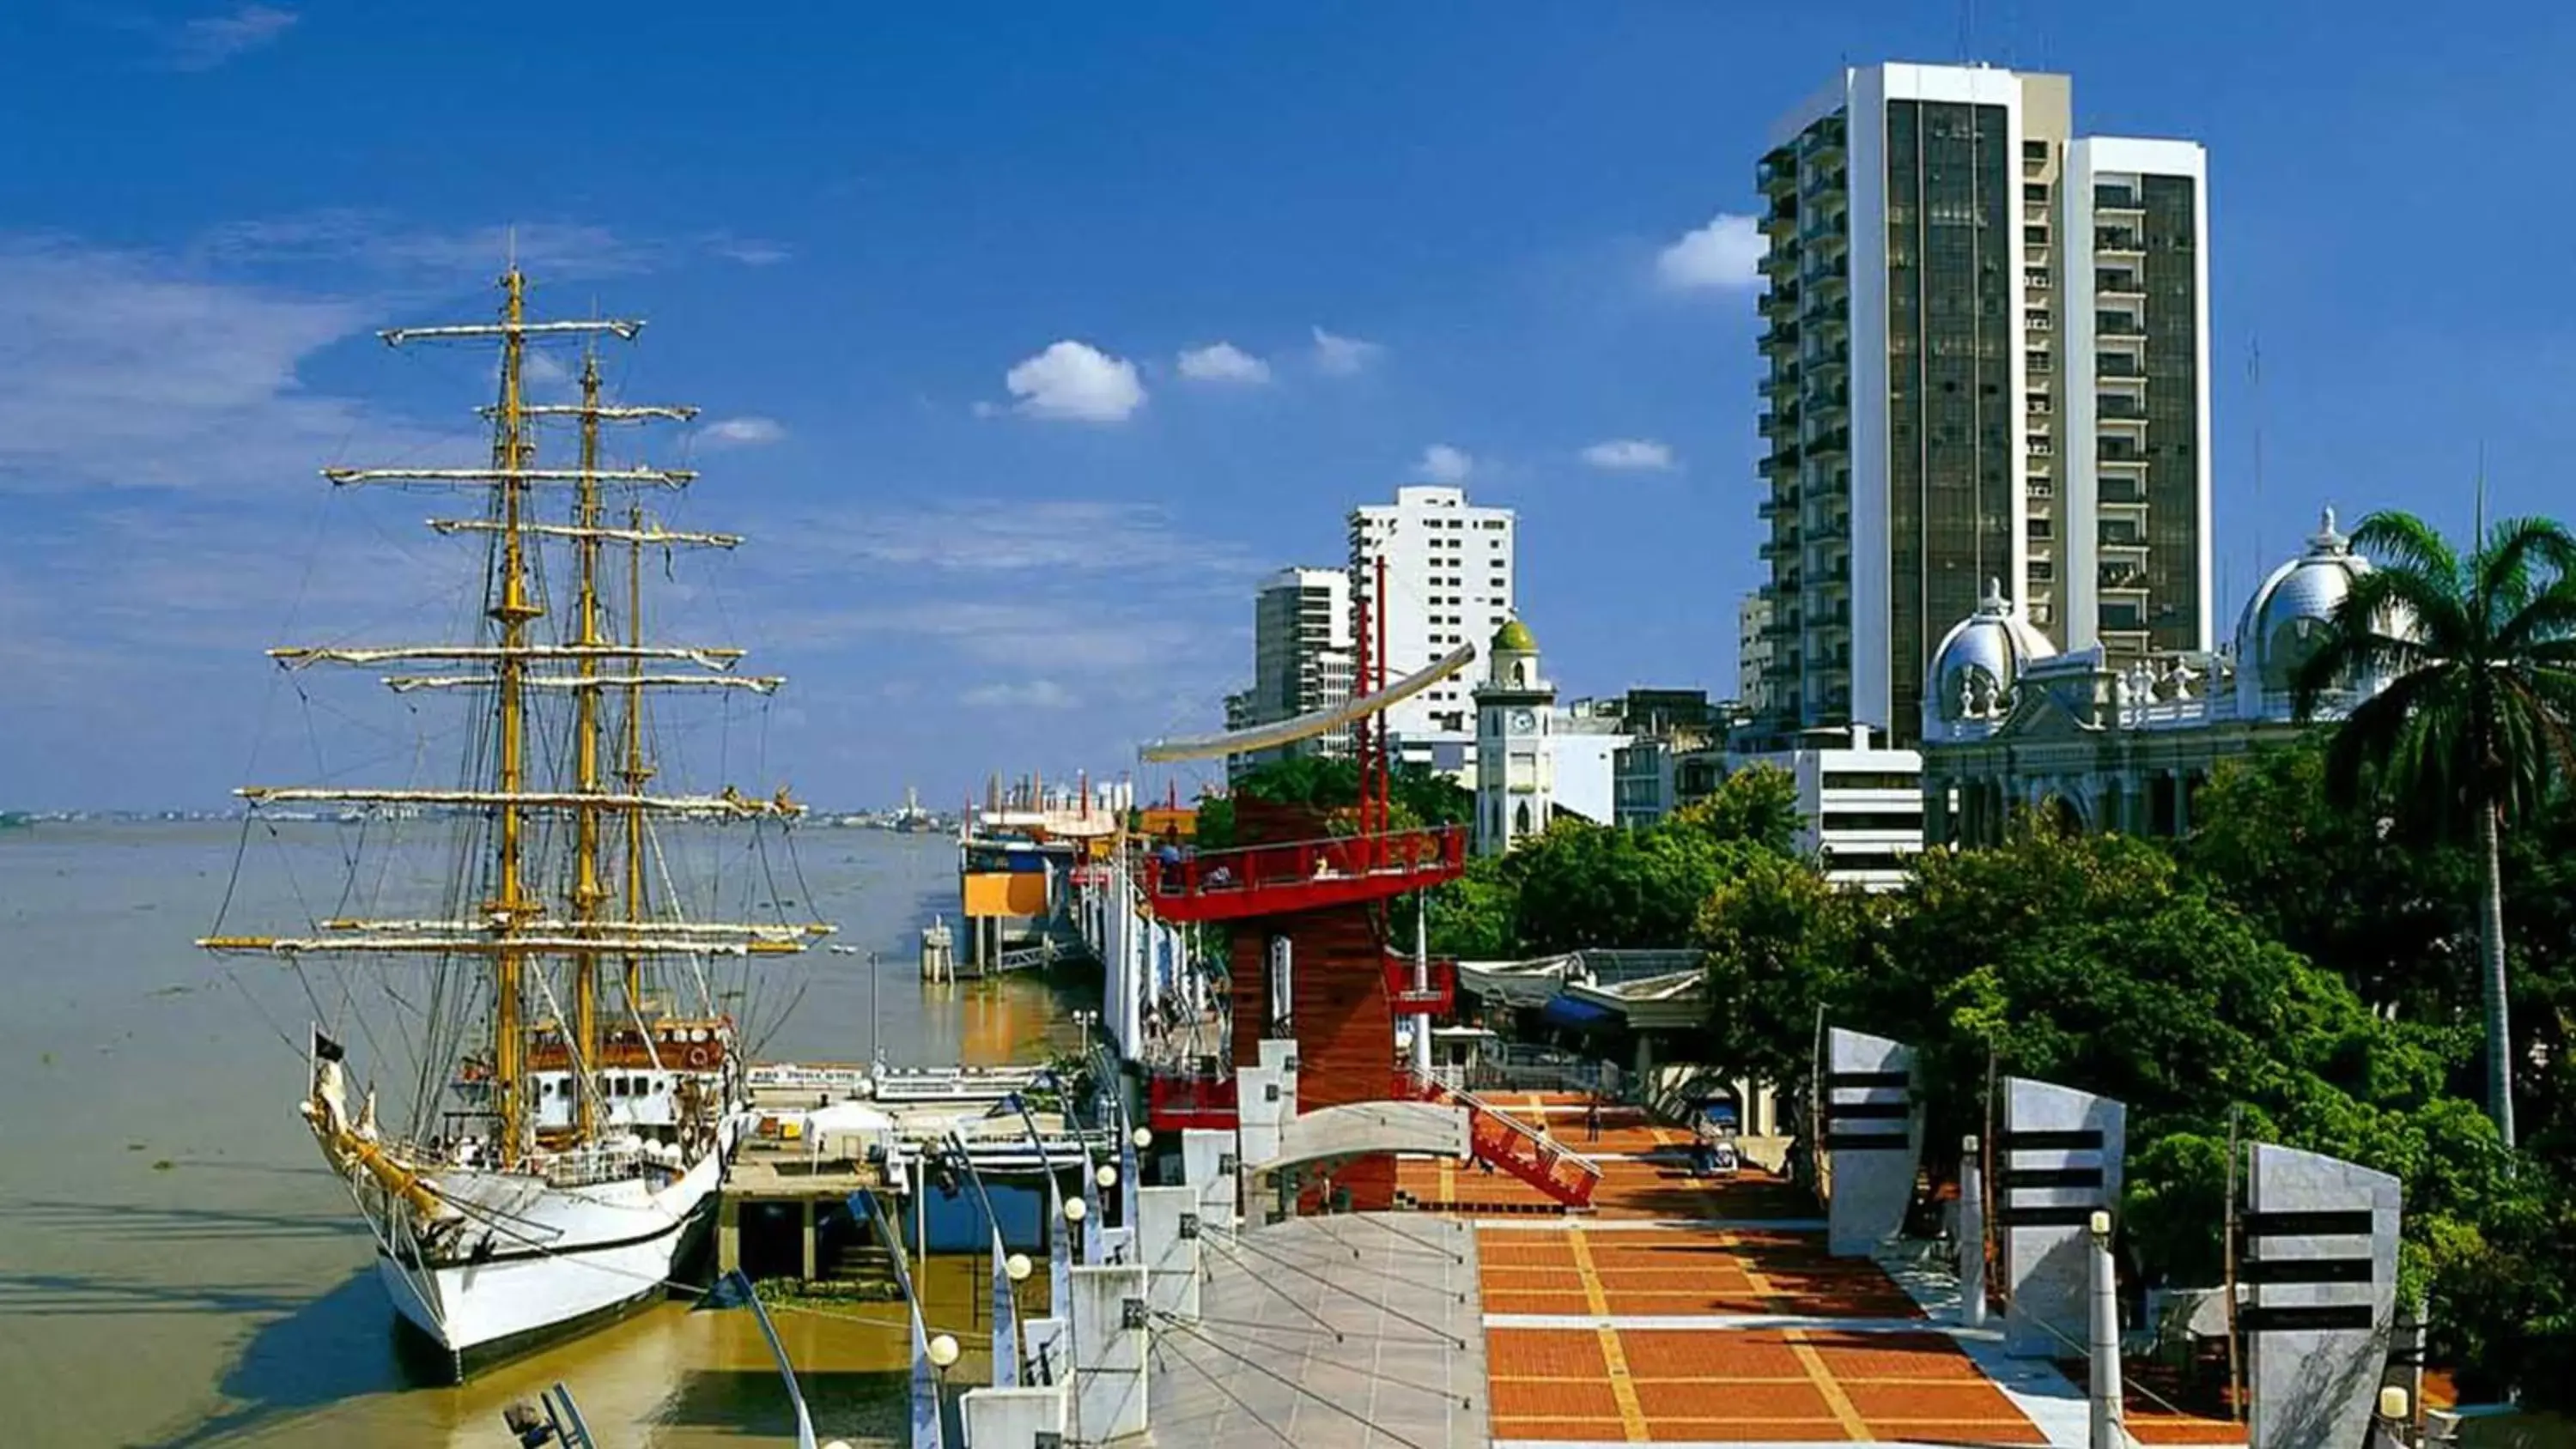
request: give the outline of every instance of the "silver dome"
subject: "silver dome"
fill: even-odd
[[[1994,719],[2006,712],[2012,687],[2028,663],[2053,656],[2057,649],[2002,596],[1999,581],[1991,580],[1975,612],[1950,630],[1934,653],[1924,705],[1926,734],[1937,735],[1964,721]]]
[[[2335,611],[2350,592],[2354,580],[2371,569],[2368,559],[2352,550],[2349,538],[2337,530],[2333,510],[2324,511],[2319,531],[2308,539],[2305,553],[2275,569],[2247,603],[2235,636],[2241,682],[2270,697],[2293,692],[2298,671],[2321,646]]]

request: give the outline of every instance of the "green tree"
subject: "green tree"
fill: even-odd
[[[1881,920],[1872,897],[1835,889],[1813,863],[1767,852],[1749,859],[1710,894],[1697,917],[1695,941],[1705,955],[1711,1011],[1710,1061],[1728,1074],[1772,1083],[1795,1094],[1804,1091],[1819,1010],[1831,1013],[1854,996],[1856,979],[1870,970]]]
[[[2360,678],[2385,678],[2386,688],[2353,707],[2331,739],[2326,760],[2326,784],[2340,802],[2357,803],[2378,789],[2401,805],[2446,820],[2467,814],[2482,874],[2479,907],[2480,982],[2484,998],[2489,1111],[2507,1148],[2514,1144],[2514,1039],[2510,1027],[2504,933],[2501,831],[2507,817],[2532,810],[2576,751],[2576,539],[2554,521],[2527,517],[2498,523],[2464,558],[2432,527],[2411,514],[2382,511],[2363,521],[2353,542],[2376,566],[2355,580],[2296,679],[2298,713],[2303,720]]]
[[[1726,774],[1712,795],[1683,808],[1657,828],[1679,827],[1696,830],[1720,841],[1744,841],[1785,856],[1792,853],[1803,822],[1794,775],[1775,766],[1756,766]]]
[[[2348,809],[2328,797],[2324,738],[2312,735],[2298,743],[2224,763],[2192,802],[2193,832],[2179,847],[2189,872],[2268,934],[2315,963],[2342,973],[2368,1005],[2412,1018],[2444,1020],[2476,996],[2451,958],[2474,947],[2475,863],[2469,851],[2401,825],[2375,808]]]
[[[1515,958],[1519,953],[1516,919],[1520,892],[1517,871],[1510,856],[1478,856],[1470,859],[1464,876],[1430,893],[1427,922],[1430,952],[1441,957],[1469,960],[1499,960]]]
[[[1627,830],[1562,819],[1511,853],[1519,882],[1516,929],[1521,949],[1530,955],[1589,948],[1666,948],[1688,946],[1701,907],[1711,893],[1751,857],[1769,853],[1737,840],[1720,840],[1691,827]]]

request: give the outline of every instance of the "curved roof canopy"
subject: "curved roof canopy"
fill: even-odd
[[[1395,705],[1462,671],[1475,660],[1474,645],[1461,645],[1441,659],[1378,692],[1288,720],[1223,734],[1181,737],[1150,741],[1139,748],[1139,759],[1147,764],[1216,758],[1272,748],[1331,732]]]

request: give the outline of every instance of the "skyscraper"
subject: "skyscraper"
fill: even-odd
[[[1348,575],[1342,569],[1286,568],[1264,580],[1255,597],[1255,676],[1251,711],[1255,725],[1282,721],[1341,703],[1349,697],[1353,683],[1352,614]]]
[[[1364,505],[1349,514],[1350,582],[1355,595],[1376,605],[1376,566],[1382,556],[1388,565],[1385,610],[1386,672],[1390,681],[1420,670],[1466,642],[1482,647],[1513,614],[1515,517],[1511,510],[1470,505],[1462,488],[1443,486],[1402,486],[1393,505]],[[1401,755],[1446,770],[1464,769],[1474,740],[1471,682],[1462,674],[1387,710],[1386,719]]]
[[[2126,651],[2210,646],[2205,156],[2193,142],[2073,137],[2070,79],[1980,67],[1887,64],[1849,70],[1778,124],[1756,175],[1765,202],[1764,411],[1769,627],[1765,723],[1779,731],[1861,721],[1913,738],[1929,653],[1947,628],[1974,612],[1989,579],[2054,641]]]

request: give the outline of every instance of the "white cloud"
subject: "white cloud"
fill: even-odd
[[[1196,381],[1247,384],[1260,384],[1270,381],[1271,369],[1264,360],[1240,349],[1229,342],[1220,341],[1208,346],[1185,350],[1178,355],[1177,366],[1182,376]]]
[[[167,49],[167,63],[172,69],[192,72],[213,70],[242,55],[274,43],[298,20],[294,12],[259,4],[242,4],[226,14],[198,18],[168,29],[163,36]]]
[[[1663,442],[1645,439],[1615,439],[1596,443],[1584,448],[1581,455],[1584,462],[1595,468],[1616,471],[1671,471],[1676,465],[1673,449]]]
[[[703,239],[702,244],[709,253],[752,267],[765,267],[790,260],[793,254],[785,245],[760,239],[737,237],[729,233],[717,232]]]
[[[1079,341],[1061,340],[1014,366],[1005,374],[1005,383],[1021,412],[1037,418],[1105,423],[1122,422],[1146,403],[1146,393],[1134,364]]]
[[[1445,443],[1435,443],[1427,447],[1416,466],[1416,472],[1423,481],[1442,484],[1463,482],[1473,470],[1474,460],[1463,450]]]
[[[774,419],[757,416],[744,416],[711,422],[698,429],[693,437],[699,449],[710,450],[762,446],[779,442],[786,437],[786,429]]]
[[[790,253],[776,244],[717,231],[692,238],[633,238],[596,224],[555,220],[524,220],[436,230],[407,226],[387,213],[351,208],[326,209],[222,224],[201,234],[189,249],[189,261],[225,267],[338,265],[356,268],[405,282],[436,281],[441,292],[455,278],[489,279],[513,258],[539,291],[550,283],[634,275],[708,255],[755,267],[785,261]]]
[[[331,463],[398,459],[426,464],[471,461],[478,451],[466,429],[443,435],[395,421],[355,400],[314,392],[299,375],[310,358],[379,320],[370,304],[217,281],[142,254],[84,248],[62,240],[0,238],[0,316],[11,320],[0,336],[0,492],[106,487],[291,490],[314,483],[314,468]]]
[[[1315,325],[1311,330],[1313,341],[1313,360],[1317,370],[1328,375],[1347,376],[1362,372],[1379,360],[1387,350],[1380,344],[1335,334]]]
[[[960,703],[977,708],[1029,710],[1065,710],[1078,706],[1081,701],[1062,685],[1052,680],[1040,679],[1019,684],[993,683],[969,689],[960,696]]]
[[[857,567],[879,567],[915,581],[924,573],[1006,573],[1028,578],[1107,573],[1128,581],[1201,584],[1231,592],[1268,566],[1250,550],[1230,541],[1181,532],[1164,510],[1153,505],[1097,500],[1008,500],[960,498],[933,508],[840,511],[768,521],[746,520],[756,537],[776,545],[767,551],[787,557],[788,566],[838,580]]]
[[[1662,250],[1656,258],[1656,273],[1664,285],[1677,290],[1731,290],[1755,286],[1759,280],[1758,267],[1768,248],[1754,217],[1721,212],[1709,224],[1690,232]]]

